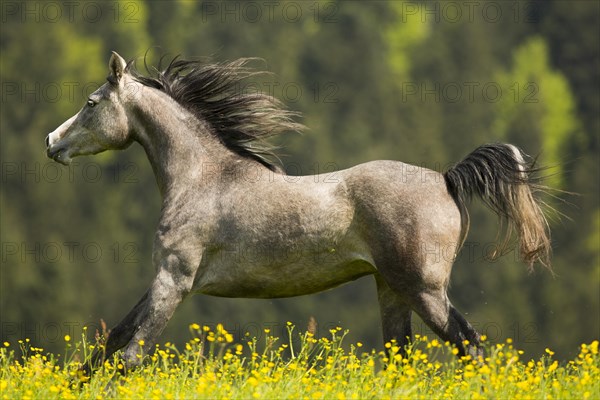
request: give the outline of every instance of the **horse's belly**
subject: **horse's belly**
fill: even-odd
[[[331,249],[325,249],[320,252],[308,254],[292,251],[279,252],[271,251],[266,253],[250,252],[220,252],[211,256],[201,267],[196,278],[194,290],[203,294],[224,297],[265,298],[290,297],[323,291],[375,272],[372,260],[362,254]]]

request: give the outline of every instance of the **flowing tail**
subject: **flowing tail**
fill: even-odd
[[[537,170],[525,161],[523,152],[512,144],[486,144],[476,149],[463,160],[444,173],[447,188],[459,207],[463,221],[462,240],[465,240],[469,227],[469,220],[466,203],[475,194],[507,224],[505,235],[501,248],[506,248],[515,229],[518,234],[520,254],[531,270],[536,261],[550,269],[550,254],[551,250],[548,224],[538,202],[534,197],[533,192],[544,188],[535,184],[532,176]]]

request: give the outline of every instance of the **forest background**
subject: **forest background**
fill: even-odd
[[[88,94],[104,82],[111,49],[143,68],[144,54],[154,66],[162,55],[187,57],[212,56],[217,62],[242,57],[261,57],[256,65],[274,73],[239,89],[268,92],[303,114],[301,121],[310,128],[302,135],[290,134],[277,140],[286,170],[293,175],[329,172],[374,159],[399,160],[441,171],[483,143],[499,141],[514,143],[552,169],[547,185],[576,194],[544,199],[567,217],[551,216],[554,276],[539,266],[531,275],[513,252],[491,262],[487,256],[497,233],[497,219],[479,203],[471,205],[471,230],[464,249],[456,258],[449,297],[479,331],[498,343],[510,337],[533,358],[552,347],[558,357],[574,357],[579,345],[600,338],[600,214],[599,167],[600,97],[599,3],[595,1],[452,1],[444,2],[360,1],[125,1],[2,1],[1,7],[0,65],[1,81],[0,302],[1,342],[27,338],[48,351],[61,351],[64,335],[78,335],[86,325],[93,333],[102,318],[113,327],[144,293],[154,275],[151,257],[153,236],[160,210],[160,197],[142,147],[77,159],[69,168],[46,159],[44,137],[83,105]],[[161,340],[179,343],[189,338],[188,324],[221,324],[240,338],[246,331],[259,338],[265,328],[282,335],[288,320],[303,328],[313,316],[321,334],[338,325],[351,330],[350,340],[381,348],[380,318],[373,279],[368,277],[321,294],[278,300],[221,299],[200,295],[191,296],[176,313]],[[415,330],[426,334],[430,331],[415,317]]]

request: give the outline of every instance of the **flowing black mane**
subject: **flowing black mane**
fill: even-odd
[[[247,78],[266,73],[262,71],[253,71],[246,65],[255,59],[245,58],[223,63],[205,63],[198,61],[180,60],[175,57],[164,70],[155,69],[155,76],[144,76],[136,70],[131,61],[128,67],[131,73],[137,81],[147,86],[161,90],[211,126],[213,134],[227,147],[241,156],[253,159],[273,170],[278,170],[277,158],[273,151],[273,147],[263,139],[277,135],[285,131],[299,131],[304,127],[293,120],[299,114],[285,109],[280,101],[271,96],[261,93],[243,93],[242,81]]]

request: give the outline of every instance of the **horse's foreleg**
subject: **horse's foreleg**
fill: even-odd
[[[182,273],[176,262],[172,260],[165,260],[150,288],[135,306],[118,325],[111,330],[103,351],[97,351],[92,357],[90,364],[84,366],[84,371],[89,373],[90,369],[98,367],[102,362],[121,348],[125,347],[124,356],[125,362],[128,367],[136,366],[142,360],[138,355],[145,349],[150,349],[153,345],[178,306],[189,291],[193,283],[193,277],[188,274]]]
[[[139,317],[146,306],[150,292],[149,289],[129,313],[125,316],[121,322],[110,330],[104,347],[98,349],[93,353],[90,361],[81,368],[88,376],[92,370],[99,367],[104,361],[117,351],[125,346],[131,340],[139,321]]]
[[[124,359],[127,367],[137,366],[141,361],[141,354],[144,349],[151,349],[169,321],[177,307],[189,292],[193,283],[193,277],[181,274],[178,269],[162,268],[153,282],[143,306],[139,310],[139,314],[134,317],[136,322],[133,330],[128,333],[129,338],[124,350]]]

